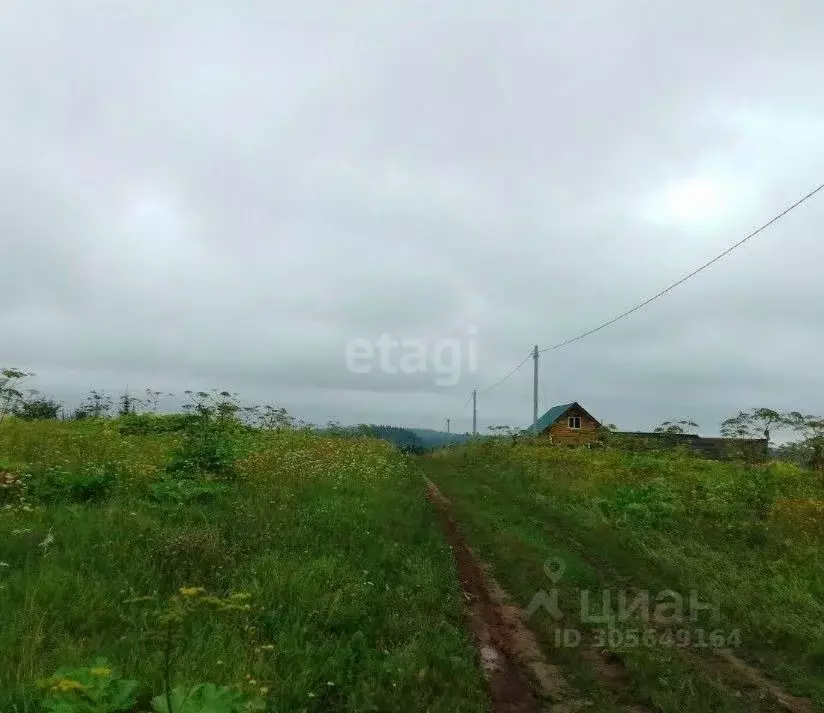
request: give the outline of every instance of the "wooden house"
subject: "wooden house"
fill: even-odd
[[[673,434],[650,432],[629,432],[611,431],[610,441],[618,448],[635,451],[652,451],[667,450],[682,446],[687,447],[703,458],[718,460],[744,460],[757,463],[766,462],[769,457],[768,443],[766,439],[754,439],[703,437],[692,434]],[[552,407],[538,419],[537,423],[526,430],[555,444],[573,446],[588,445],[601,441],[604,432],[601,423],[596,419],[577,402],[573,402]]]
[[[591,443],[598,440],[601,424],[577,402],[574,402],[555,406],[551,408],[538,419],[537,424],[529,429],[540,437],[546,437],[553,443],[568,445],[582,445]]]

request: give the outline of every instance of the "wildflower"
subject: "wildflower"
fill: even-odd
[[[251,686],[255,686],[257,683],[258,682],[254,679],[250,679],[249,678],[248,683]]]
[[[39,545],[45,551],[54,543],[55,539],[53,533],[52,528],[50,528],[49,531],[44,539]],[[25,506],[23,509],[26,510]]]
[[[261,645],[260,649],[264,651],[273,651],[276,647],[272,644]]]
[[[0,567],[10,567],[9,563],[2,561],[0,561]]]
[[[269,688],[267,687],[262,687],[259,689],[259,693],[264,696],[268,694],[269,690]]]
[[[78,681],[66,678],[57,681],[53,687],[56,692],[66,693],[74,691],[81,691],[85,690],[85,686]]]
[[[125,600],[121,603],[126,604],[138,603],[155,600],[155,596],[139,596],[141,597],[136,597]]]
[[[90,669],[89,673],[93,676],[100,677],[107,677],[111,676],[112,672],[110,668],[106,667],[96,667]]]
[[[203,594],[206,590],[202,587],[183,587],[179,589],[180,594],[186,597],[194,597]]]

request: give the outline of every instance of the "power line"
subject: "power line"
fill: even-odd
[[[488,387],[482,390],[477,390],[476,396],[486,393],[503,383],[521,368],[532,356],[532,352],[531,349],[526,358],[506,375]],[[461,416],[467,405],[472,401],[473,395],[471,392],[470,395],[460,408],[460,412]]]
[[[709,261],[653,296],[600,325],[564,342],[542,349],[540,353],[561,348],[596,333],[641,309],[657,299],[663,296],[720,260],[768,228],[824,189],[824,182],[745,237]]]
[[[473,394],[472,396],[471,392],[469,396],[460,408],[460,411],[455,412],[456,418],[452,418],[451,421],[456,421],[460,418],[462,418],[467,405],[472,401]]]
[[[776,215],[771,219],[712,259],[649,298],[607,321],[573,338],[538,351],[539,354],[561,348],[596,333],[638,311],[668,293],[728,255],[752,239],[823,190],[824,182]],[[503,383],[511,377],[534,356],[531,349],[526,357],[506,375],[481,391],[477,391],[478,395],[487,393]],[[548,405],[546,394],[543,390],[543,383],[540,384],[544,402]],[[462,407],[462,412],[472,398],[471,394]]]
[[[478,391],[478,395],[486,393],[490,391],[498,386],[503,383],[518,371],[532,356],[532,349],[530,351],[523,361],[521,362],[515,367],[505,376],[490,386],[482,390]]]
[[[458,413],[462,416],[466,407],[472,400],[474,395],[477,399],[477,396],[488,392],[492,390],[503,383],[518,371],[533,355],[531,349],[526,358],[503,377],[483,390],[476,390],[476,392],[470,394]],[[450,419],[454,421],[458,419]]]

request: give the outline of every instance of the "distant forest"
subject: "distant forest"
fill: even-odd
[[[345,427],[333,425],[318,429],[326,433],[357,436],[356,435],[370,436],[388,441],[404,452],[419,454],[447,446],[466,442],[471,437],[467,434],[460,434],[450,433],[429,429],[406,428],[388,425],[362,424],[357,426]]]

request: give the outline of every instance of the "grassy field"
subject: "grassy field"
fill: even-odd
[[[216,476],[195,476],[166,467],[180,457],[181,434],[123,434],[117,420],[70,423],[26,423],[7,418],[0,431],[0,711],[108,713],[118,700],[137,699],[123,710],[196,711],[486,711],[484,685],[461,616],[461,598],[449,552],[425,500],[419,472],[390,445],[376,440],[323,437],[306,432],[236,433],[222,458],[232,467]],[[102,701],[99,708],[81,706],[90,696]]]
[[[558,448],[495,438],[414,458],[375,438],[323,435],[306,430],[265,431],[212,415],[208,417],[141,418],[33,423],[7,418],[0,428],[0,710],[15,713],[249,713],[256,711],[487,711],[491,706],[469,629],[450,549],[424,493],[424,474],[441,487],[459,529],[520,609],[540,604],[526,620],[545,656],[589,709],[604,711],[824,711],[824,486],[809,472],[781,462],[761,467],[704,461],[690,455]],[[682,616],[677,622],[645,621],[638,606],[622,618],[621,595],[630,604],[649,596],[650,610]],[[694,609],[689,596],[717,611]],[[731,649],[734,659],[719,657],[717,649]],[[755,681],[752,670],[770,674]]]
[[[659,711],[715,711],[786,710],[734,666],[723,665],[711,649],[729,647],[741,659],[772,675],[785,692],[810,698],[816,710],[824,709],[824,488],[810,473],[782,463],[759,467],[705,461],[685,454],[640,454],[519,444],[501,440],[441,452],[426,459],[425,470],[448,498],[470,542],[520,608],[527,610],[537,592],[557,591],[560,619],[541,608],[528,620],[544,650],[602,710],[620,710],[631,701]],[[654,608],[656,595],[671,590],[683,596],[684,623],[666,628],[649,625],[633,613],[622,621],[618,598],[622,589],[630,602],[640,592],[648,592]],[[628,675],[617,687],[593,670],[591,648],[602,648]],[[609,596],[609,623],[593,622],[581,606],[582,591],[589,597],[589,613],[604,613],[603,596]],[[691,590],[699,603],[717,603],[718,613],[688,607]],[[581,644],[571,637],[564,646],[563,629],[581,633]],[[678,601],[668,594],[661,602]]]

